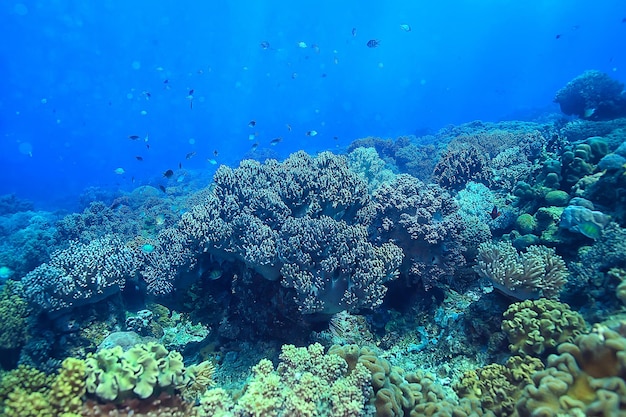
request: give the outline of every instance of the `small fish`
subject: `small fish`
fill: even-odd
[[[112,171],[116,174],[121,175],[125,173],[125,170],[124,169],[120,167],[121,168],[117,168]]]
[[[303,49],[307,48],[307,44],[305,42],[301,41],[297,43],[298,47]]]
[[[314,130],[311,130],[306,132],[306,136],[314,137],[315,136],[319,133],[318,132]]]
[[[173,170],[169,169],[163,173],[163,177],[168,178],[168,179],[172,177],[174,174]]]
[[[489,214],[490,214],[492,220],[494,220],[500,216],[501,214],[500,210],[499,212],[497,206],[494,205],[493,209],[492,210]]]
[[[320,53],[320,49],[318,45],[316,44],[314,44],[310,47],[316,52],[314,53]]]
[[[194,93],[194,89],[190,89],[188,93],[188,96],[193,96]]]
[[[210,164],[215,165],[217,164],[217,161],[214,159],[207,159],[207,160]]]
[[[256,122],[255,120],[251,120],[248,124],[248,127],[252,128],[256,126]]]
[[[149,100],[151,97],[151,93],[147,91],[142,91],[142,95],[144,96],[146,100]]]
[[[188,153],[187,153],[185,157],[185,159],[189,160],[190,159],[197,154],[195,153],[197,152],[193,151]]]
[[[265,50],[270,48],[270,43],[267,41],[263,41],[260,43],[260,47]]]
[[[335,140],[338,140],[339,139],[338,136],[333,136],[334,141]]]
[[[136,140],[140,138],[140,136],[136,135],[129,135],[128,138],[132,140]]]
[[[159,189],[163,192],[166,193],[166,189],[163,185],[159,185]]]
[[[150,149],[150,145],[148,144],[146,144],[146,148],[149,150]]]
[[[169,80],[167,79],[166,78],[163,82],[163,84],[169,84]]]
[[[292,79],[296,79],[298,76],[297,72],[293,72],[291,76]]]
[[[144,160],[142,156],[135,156],[135,159],[138,161],[144,161]]]
[[[290,133],[292,130],[292,128],[290,124],[286,124],[287,129]]]
[[[375,48],[379,46],[380,45],[380,41],[375,39],[371,39],[366,43],[367,47],[371,48]]]
[[[181,168],[182,170],[182,162],[179,162],[178,166],[180,170]]]
[[[258,143],[254,143],[251,148],[252,153],[253,152],[257,149],[259,145]]]
[[[338,58],[336,57],[335,56],[333,61],[336,66],[339,62]]]
[[[274,139],[273,138],[270,142],[270,145],[274,146],[282,141],[282,137],[278,137]]]
[[[135,178],[133,175],[131,178],[131,182],[134,183],[135,182]]]
[[[410,25],[406,24],[401,24],[400,27],[403,31],[408,32],[412,31],[411,30],[411,29]]]
[[[355,37],[356,37],[357,33],[357,28],[353,27],[351,31],[352,36]]]
[[[216,158],[218,156],[218,152],[219,151],[215,150],[214,149],[213,154]]]

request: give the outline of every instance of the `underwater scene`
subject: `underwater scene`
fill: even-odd
[[[0,73],[4,82],[0,99],[0,366],[0,415],[10,417],[148,416],[155,417],[477,417],[626,416],[626,4],[622,0],[584,1],[425,0],[359,1],[143,1],[7,0],[0,5]]]

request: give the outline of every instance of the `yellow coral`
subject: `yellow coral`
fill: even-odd
[[[502,324],[502,329],[507,335],[510,343],[509,347],[512,352],[530,355],[541,355],[547,350],[552,350],[560,343],[573,340],[575,336],[585,329],[586,325],[584,320],[580,314],[571,310],[569,305],[552,300],[541,299],[537,300],[528,300],[512,304],[504,313]]]
[[[578,336],[573,343],[564,343],[558,347],[559,355],[550,355],[547,368],[533,375],[533,383],[527,386],[516,406],[519,416],[572,415],[626,416],[626,338],[615,331],[603,326],[597,326],[592,333]]]

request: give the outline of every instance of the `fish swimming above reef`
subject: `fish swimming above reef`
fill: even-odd
[[[410,25],[406,24],[401,24],[400,27],[403,31],[408,32],[412,31],[411,30],[411,29]]]
[[[256,122],[255,120],[251,120],[248,124],[248,127],[252,128],[256,126]]]
[[[121,168],[117,168],[112,171],[116,174],[121,175],[125,173],[125,170],[124,169],[120,167]]]
[[[314,130],[311,130],[306,132],[306,136],[314,137],[315,136],[319,133],[318,132]]]
[[[268,49],[270,49],[270,43],[267,41],[263,41],[260,43],[260,47],[265,50]]]
[[[187,153],[185,157],[185,159],[189,160],[190,159],[197,154],[195,153],[197,152],[193,151],[188,153]]]
[[[163,173],[163,177],[168,178],[168,179],[172,177],[174,174],[173,170],[169,169]]]
[[[370,48],[375,48],[379,46],[380,45],[380,41],[375,39],[372,39],[368,41],[366,45]]]
[[[138,161],[144,161],[144,160],[142,156],[135,156],[135,159]]]
[[[282,141],[282,137],[278,137],[274,139],[273,138],[270,142],[270,145],[274,146]]]
[[[131,140],[137,140],[141,137],[137,135],[130,135],[127,137]]]

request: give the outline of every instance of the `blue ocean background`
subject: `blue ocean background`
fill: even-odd
[[[87,187],[121,190],[162,182],[162,172],[182,165],[191,179],[206,176],[206,184],[219,164],[236,165],[258,143],[257,151],[282,159],[298,149],[313,153],[324,150],[341,151],[353,140],[365,136],[395,137],[433,132],[447,125],[472,121],[525,120],[559,108],[552,101],[556,90],[585,69],[598,69],[624,82],[626,26],[623,1],[611,0],[593,3],[582,1],[422,1],[356,2],[306,1],[291,3],[276,1],[85,2],[56,0],[48,1],[2,2],[0,22],[4,40],[0,44],[2,91],[0,98],[0,152],[3,171],[0,194],[14,193],[44,209],[77,209],[78,196]],[[365,46],[371,38],[381,42],[377,49]],[[283,141],[271,147],[271,140],[280,137]],[[314,130],[320,133],[312,138],[305,133]],[[411,25],[408,33],[400,25]]]

